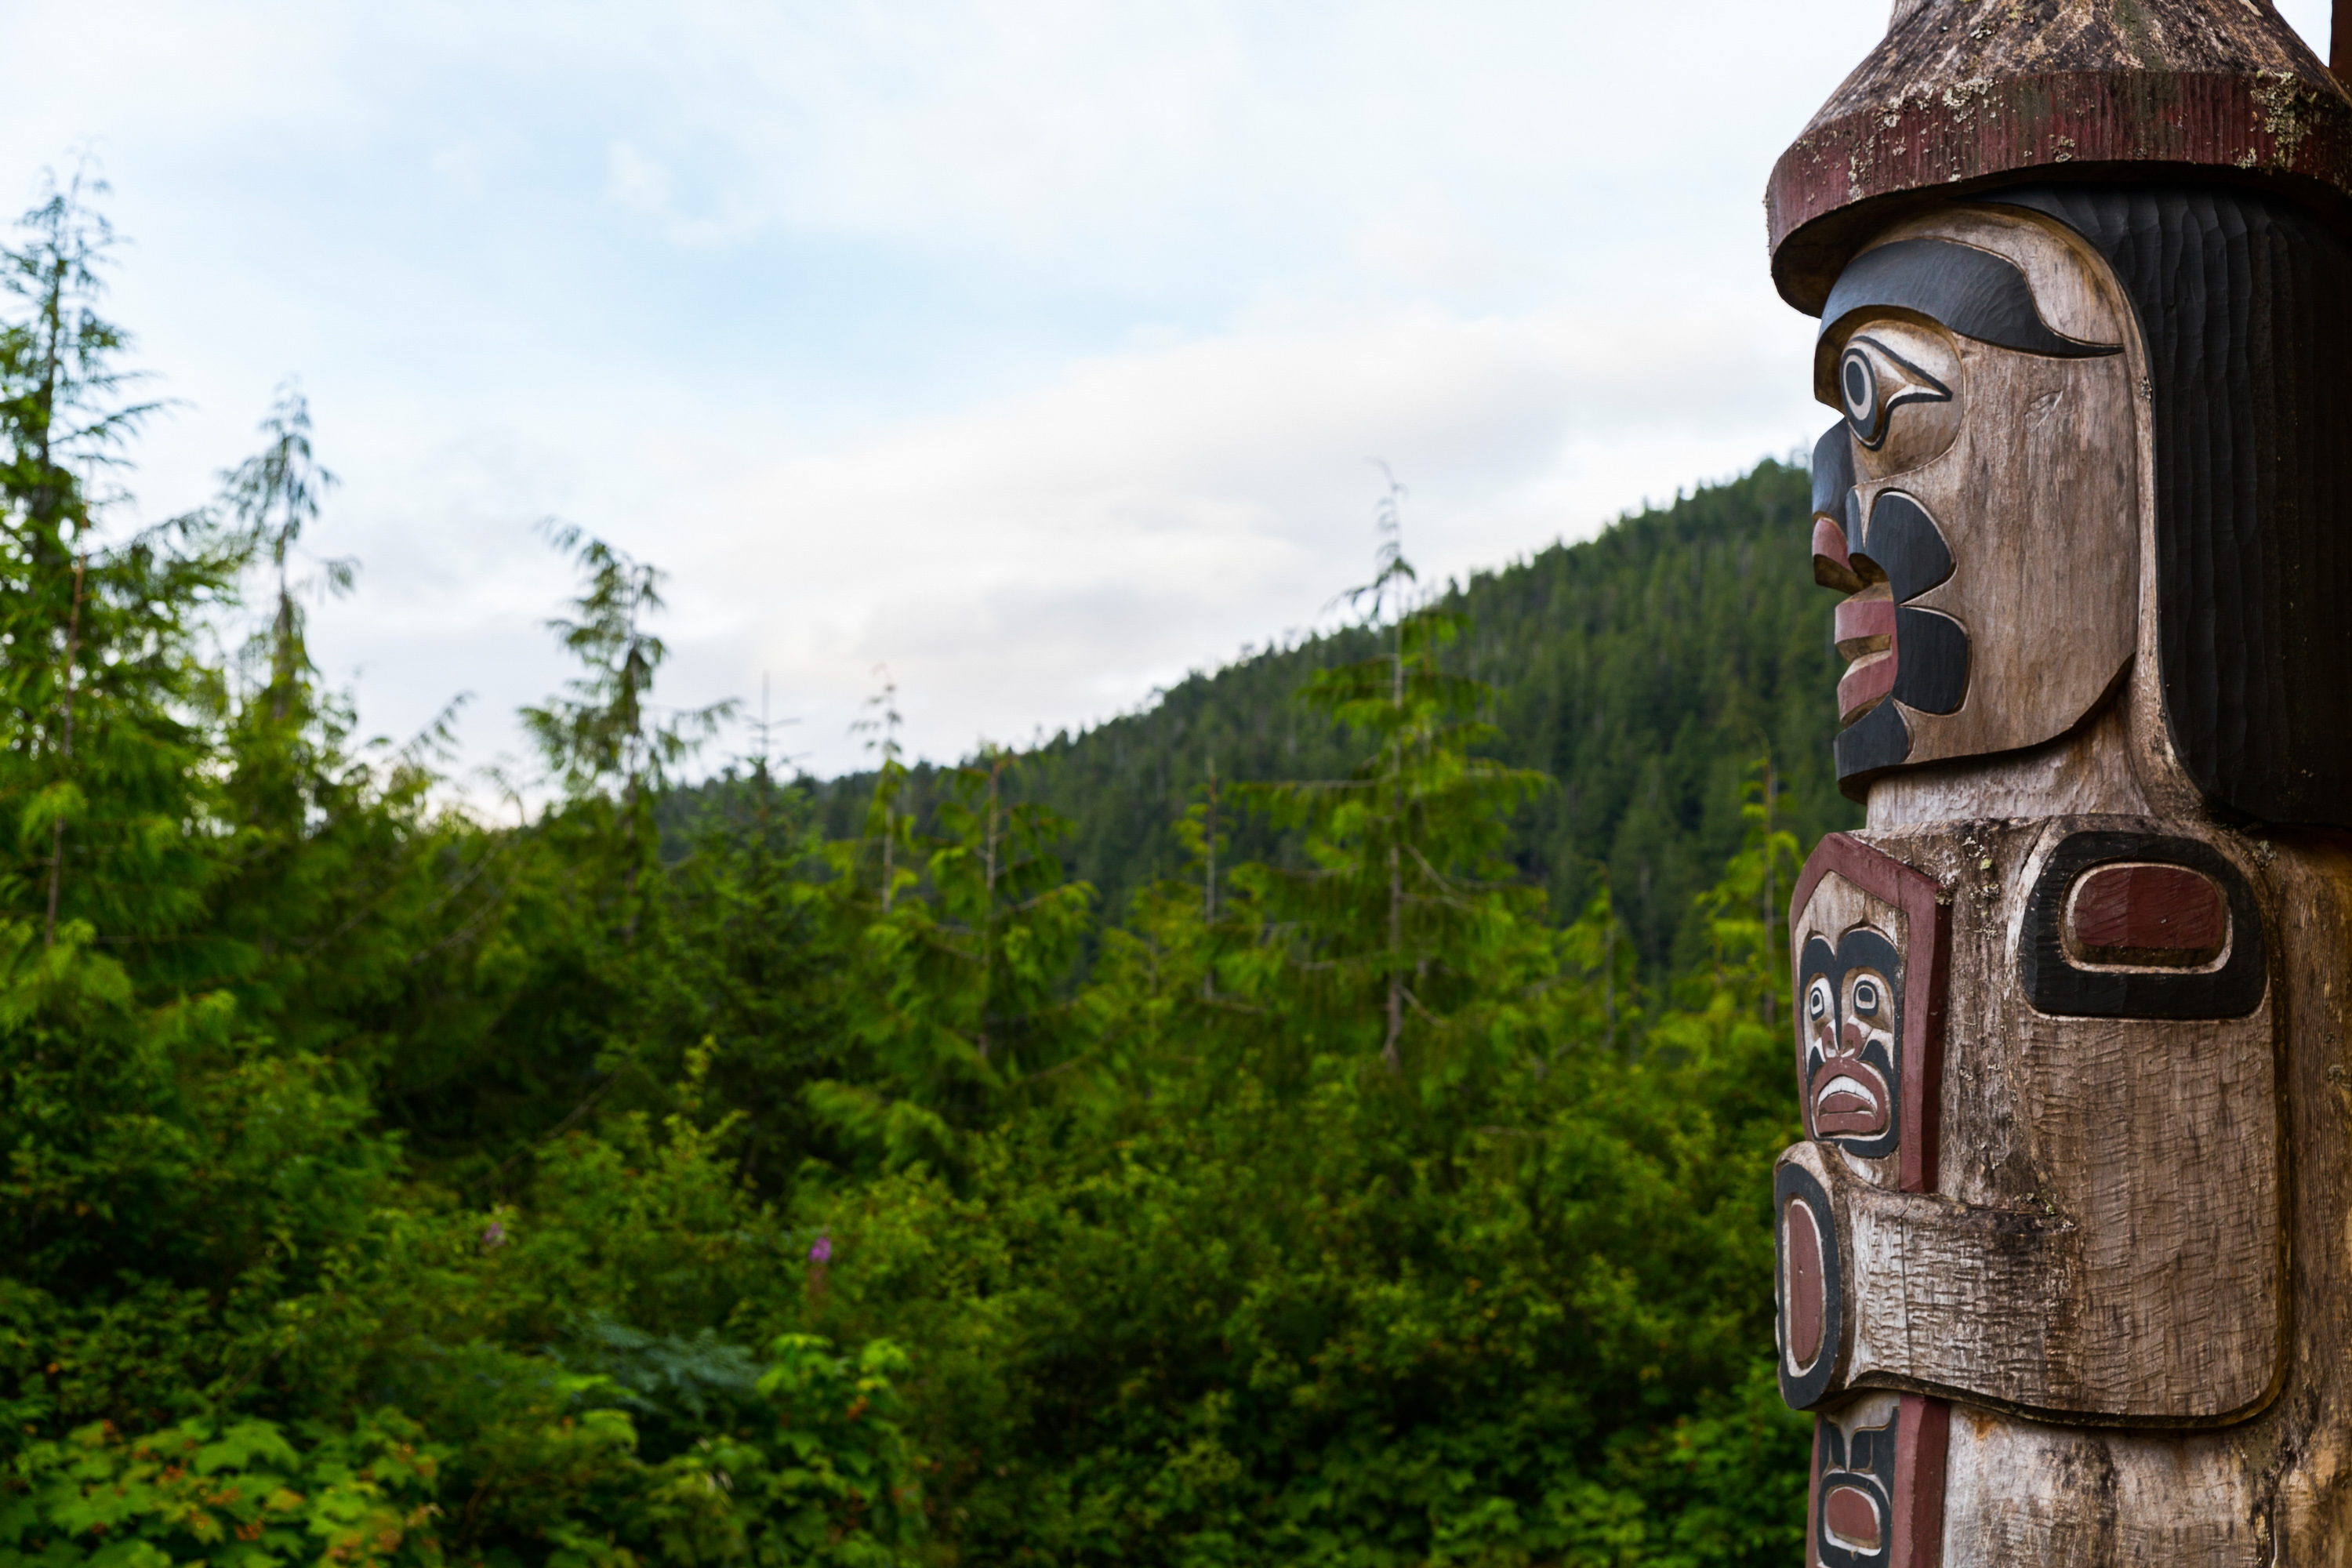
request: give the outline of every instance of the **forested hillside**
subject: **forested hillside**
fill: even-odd
[[[1776,807],[1806,843],[1860,816],[1838,793],[1829,765],[1839,664],[1831,647],[1827,600],[1806,568],[1810,494],[1804,471],[1767,460],[1747,476],[1622,520],[1589,542],[1549,547],[1528,560],[1447,588],[1434,601],[1471,629],[1444,657],[1447,668],[1491,687],[1493,734],[1481,752],[1555,780],[1513,817],[1507,853],[1521,873],[1544,884],[1556,909],[1581,909],[1604,874],[1645,968],[1664,975],[1704,955],[1706,936],[1693,902],[1740,842],[1738,780],[1768,751],[1783,789]],[[1377,635],[1354,628],[1266,652],[1181,683],[1141,711],[1025,753],[1007,784],[1019,798],[1042,801],[1072,824],[1067,858],[1115,918],[1135,890],[1181,868],[1188,853],[1173,824],[1204,789],[1211,766],[1224,782],[1342,776],[1353,754],[1349,736],[1295,700],[1297,690],[1318,671],[1373,655]],[[817,786],[828,831],[853,831],[875,783],[866,773]],[[1233,816],[1238,852],[1285,861],[1298,848],[1263,818]],[[916,769],[908,803],[920,812],[944,776]]]
[[[1793,1136],[1781,901],[1810,831],[1833,816],[1818,777],[1822,616],[1801,592],[1795,478],[1776,467],[1428,604],[1388,557],[1370,626],[1189,683],[1153,711],[1049,750],[820,789],[753,772],[716,791],[681,789],[709,718],[661,706],[660,572],[574,531],[551,530],[548,596],[574,677],[523,715],[554,798],[518,826],[441,805],[438,738],[363,744],[347,701],[320,682],[289,561],[332,538],[331,489],[299,396],[282,397],[214,505],[127,538],[104,527],[99,495],[137,480],[127,341],[100,309],[105,228],[69,189],[26,217],[0,269],[0,1566],[1078,1565],[1768,1564],[1799,1550],[1810,1427],[1780,1402],[1771,1363],[1769,1162]]]

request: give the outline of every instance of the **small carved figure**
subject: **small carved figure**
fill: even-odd
[[[1824,1568],[1916,1568],[1920,1560],[1908,1544],[1939,1531],[1943,1447],[1948,1436],[1948,1408],[1940,1403],[1890,1393],[1854,1399],[1836,1416],[1825,1416],[1817,1423],[1810,1534]]]

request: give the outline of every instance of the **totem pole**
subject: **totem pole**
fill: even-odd
[[[1806,1561],[1825,1568],[1973,1568],[1973,1564],[2344,1564],[2352,1553],[2352,100],[2264,0],[1897,0],[1890,31],[1777,163],[1767,201],[1777,287],[1819,321],[1814,390],[1841,417],[1813,454],[1812,571],[1840,599],[1837,773],[1868,826],[1820,845],[1790,904],[1796,1064],[1806,1135],[1775,1168],[1780,1374],[1788,1403],[1816,1417]]]

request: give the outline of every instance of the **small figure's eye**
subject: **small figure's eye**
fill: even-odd
[[[1862,446],[1875,452],[1885,442],[1894,411],[1908,403],[1951,401],[1951,392],[1942,382],[1873,337],[1858,336],[1851,341],[1841,357],[1838,383],[1844,414]]]
[[[1858,1013],[1874,1014],[1878,1010],[1880,1004],[1880,990],[1878,984],[1873,980],[1865,978],[1857,982],[1853,990],[1854,1007]]]
[[[1809,988],[1807,995],[1807,1011],[1809,1018],[1818,1021],[1828,1016],[1831,1002],[1831,990],[1826,980],[1816,978]]]

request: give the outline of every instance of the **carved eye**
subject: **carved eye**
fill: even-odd
[[[1866,438],[1876,434],[1879,416],[1876,374],[1866,354],[1855,347],[1849,347],[1843,357],[1841,368],[1841,384],[1847,417]]]
[[[1832,999],[1831,987],[1826,980],[1817,977],[1808,988],[1806,1006],[1808,1018],[1819,1022],[1829,1015]]]
[[[1858,336],[1851,341],[1841,358],[1838,383],[1844,413],[1861,445],[1874,452],[1885,442],[1895,410],[1907,404],[1951,401],[1951,391],[1942,382],[1874,337]]]
[[[1855,982],[1853,994],[1855,1011],[1862,1015],[1874,1015],[1880,1009],[1882,995],[1880,985],[1874,979],[1864,978]]]

